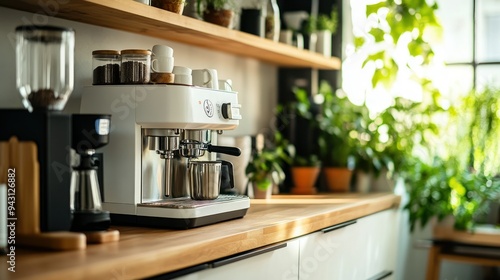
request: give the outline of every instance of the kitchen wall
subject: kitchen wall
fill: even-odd
[[[268,130],[271,125],[272,113],[276,103],[277,89],[277,67],[256,60],[213,51],[174,42],[140,35],[56,18],[51,18],[43,15],[23,12],[0,7],[0,47],[2,51],[0,55],[0,108],[22,108],[21,98],[16,88],[15,43],[15,28],[20,25],[39,23],[68,27],[75,29],[75,79],[74,90],[64,110],[70,113],[78,113],[81,95],[83,87],[92,84],[92,51],[98,49],[118,49],[136,48],[151,49],[154,44],[162,44],[171,46],[174,50],[175,65],[187,66],[194,69],[201,68],[216,68],[220,79],[233,79],[233,89],[239,92],[239,100],[242,105],[241,113],[244,119],[240,121],[240,125],[236,130],[224,132],[225,136],[235,136],[253,134]]]

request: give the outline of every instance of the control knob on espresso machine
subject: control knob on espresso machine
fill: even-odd
[[[221,107],[221,109],[222,115],[224,119],[237,120],[243,119],[242,118],[242,116],[240,114],[240,110],[241,106],[240,104],[224,103],[223,103]]]

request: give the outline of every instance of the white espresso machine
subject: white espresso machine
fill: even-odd
[[[84,89],[81,102],[81,113],[103,113],[112,114],[113,121],[110,131],[111,143],[101,149],[106,158],[103,164],[103,208],[111,213],[111,219],[113,224],[128,224],[172,228],[191,228],[243,217],[251,204],[249,198],[243,195],[230,195],[220,194],[214,199],[192,199],[190,195],[188,165],[188,161],[217,161],[217,153],[239,155],[239,148],[217,146],[217,135],[237,127],[241,118],[240,109],[236,92],[181,85],[104,85],[102,86],[89,86]]]

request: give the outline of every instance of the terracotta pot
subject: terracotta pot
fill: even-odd
[[[232,23],[232,19],[234,14],[232,10],[216,10],[208,9],[204,11],[203,16],[204,21],[219,25],[225,27],[231,27]]]
[[[329,190],[333,192],[346,192],[350,191],[350,186],[352,175],[352,170],[346,168],[326,167],[323,168],[326,178],[327,185]]]
[[[151,6],[157,7],[165,10],[173,12],[178,14],[182,14],[185,4],[185,0],[152,0],[151,2]]]
[[[317,192],[315,185],[318,176],[320,171],[320,167],[292,167],[291,171],[294,184],[294,186],[291,191],[294,194],[316,194]]]

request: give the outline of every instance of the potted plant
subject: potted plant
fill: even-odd
[[[297,156],[293,159],[291,168],[291,172],[293,181],[293,187],[291,190],[291,194],[298,194],[305,195],[316,194],[317,192],[315,185],[321,169],[321,162],[317,155],[312,154],[308,157]]]
[[[305,38],[305,47],[312,51],[315,51],[329,57],[331,56],[332,46],[332,36],[336,33],[338,24],[338,14],[337,9],[333,8],[329,14],[320,14],[316,17],[317,16],[309,16],[309,18],[302,23],[302,32]]]
[[[234,15],[234,11],[230,8],[233,5],[232,0],[197,0],[197,12],[203,20],[211,23],[230,28],[232,25]]]
[[[406,160],[412,157],[414,150],[422,148],[426,149],[432,135],[437,135],[438,129],[434,122],[433,115],[444,111],[432,102],[414,102],[405,98],[397,97],[391,106],[381,112],[370,114],[366,106],[359,106],[360,117],[356,127],[358,137],[354,144],[356,165],[355,176],[355,189],[360,192],[377,191],[393,191],[395,180]]]
[[[320,86],[319,93],[323,96],[323,100],[320,119],[319,120],[319,137],[318,142],[320,158],[323,165],[323,171],[326,177],[326,182],[330,191],[337,192],[344,192],[349,191],[354,164],[354,145],[357,135],[353,134],[356,130],[356,121],[359,115],[357,107],[349,101],[347,97],[337,95],[328,83],[322,82]]]
[[[246,167],[245,172],[248,178],[250,187],[253,189],[254,198],[269,198],[271,194],[274,185],[282,183],[285,178],[285,174],[282,165],[287,162],[290,163],[291,159],[290,155],[293,155],[294,151],[292,145],[278,145],[272,148],[268,147],[264,147],[264,142],[263,135],[259,135],[257,138],[257,143],[261,143],[254,154]]]
[[[451,107],[448,112],[450,121],[448,127],[444,129],[443,135],[454,135],[444,139],[450,149],[441,155],[437,155],[432,163],[416,157],[404,167],[404,177],[408,187],[409,200],[405,208],[409,211],[410,225],[413,230],[417,224],[425,226],[431,218],[436,217],[441,220],[448,216],[452,217],[454,230],[473,230],[476,224],[485,222],[485,215],[491,204],[500,202],[500,149],[499,145],[500,133],[500,119],[497,114],[500,109],[500,102],[498,98],[500,90],[488,87],[481,91],[472,91],[462,99],[458,106]]]
[[[184,7],[187,3],[186,0],[151,0],[151,6],[157,7],[174,13],[181,14],[183,13]]]
[[[289,185],[292,185],[291,193],[296,194],[315,194],[317,191],[315,184],[319,175],[321,166],[321,161],[319,160],[316,142],[318,132],[317,109],[312,101],[312,97],[303,89],[294,86],[293,91],[295,99],[291,100],[285,104],[279,104],[276,110],[276,114],[279,121],[277,127],[282,129],[276,132],[278,143],[286,143],[281,145],[285,146],[293,142],[294,154],[290,154],[291,158],[291,163],[285,166],[291,175],[291,182],[285,182]],[[299,126],[301,131],[296,131]],[[288,136],[284,137],[282,133]]]

